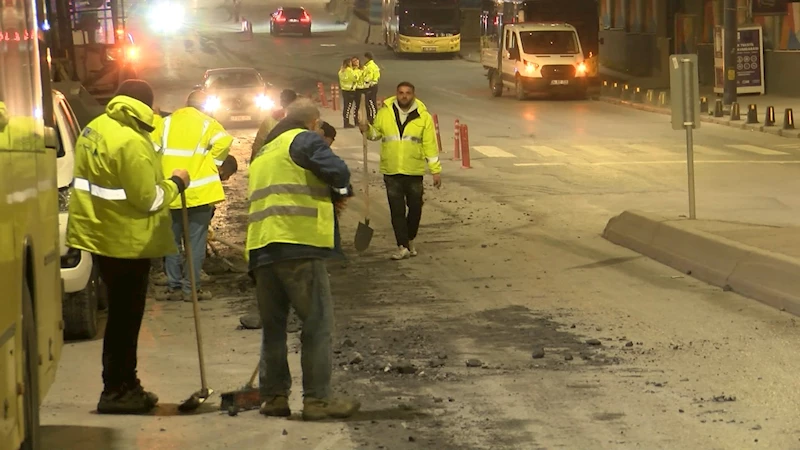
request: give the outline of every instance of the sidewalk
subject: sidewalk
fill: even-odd
[[[700,96],[706,98],[708,103],[708,113],[701,113],[701,121],[713,123],[744,129],[769,133],[780,136],[795,138],[800,138],[800,130],[794,129],[783,129],[786,110],[791,109],[800,111],[800,98],[779,96],[770,94],[760,95],[749,94],[737,96],[737,102],[740,106],[741,119],[732,121],[730,117],[730,110],[725,110],[723,117],[713,117],[713,113],[716,99],[721,99],[721,95],[715,94],[711,86],[700,86]],[[602,78],[607,85],[601,89],[601,95],[599,100],[650,112],[655,112],[665,114],[671,114],[670,106],[671,92],[667,89],[654,88],[651,79],[641,79],[631,78],[613,71],[601,68]],[[747,124],[747,115],[750,105],[755,105],[758,123]],[[767,110],[770,106],[774,108],[775,126],[765,126]],[[640,93],[638,98],[634,98],[632,94],[638,88]],[[648,101],[647,94],[648,90],[652,90],[652,98]],[[663,95],[667,101],[663,104],[659,99]],[[628,91],[624,93],[624,86],[628,86]],[[614,83],[619,87],[613,90]]]
[[[635,251],[703,281],[757,300],[768,305],[795,315],[800,315],[800,227],[788,226],[775,226],[707,220],[671,219],[652,214],[635,211],[626,211],[609,221],[603,235],[607,240]]]

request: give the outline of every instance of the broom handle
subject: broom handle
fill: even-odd
[[[185,192],[181,192],[182,213],[183,231],[184,231],[183,244],[189,275],[195,325],[199,364],[200,368],[201,386],[203,392],[208,390],[205,371],[205,366],[202,337],[199,314],[199,304],[197,295],[196,282],[190,242],[188,212]]]
[[[364,176],[363,178],[365,198],[365,223],[369,223],[370,210],[369,191],[368,153],[368,141],[366,134],[362,133],[363,159],[363,168]],[[366,95],[363,102],[361,102],[362,110],[360,116],[362,124],[367,124],[366,113]]]

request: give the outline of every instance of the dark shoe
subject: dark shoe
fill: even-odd
[[[359,401],[345,397],[333,397],[325,399],[318,399],[307,397],[304,400],[304,407],[302,415],[304,421],[312,421],[328,419],[342,419],[350,417],[358,411],[361,405]]]
[[[103,414],[146,414],[154,408],[159,398],[151,393],[145,392],[141,386],[133,388],[126,388],[116,391],[105,391],[101,394],[97,409],[98,413]]]
[[[132,390],[144,394],[148,401],[152,403],[153,406],[156,406],[158,404],[159,398],[157,395],[151,392],[145,391],[139,380],[137,378],[135,386]]]
[[[355,128],[355,125],[349,123],[345,123],[343,127],[343,128],[348,129]]]
[[[267,399],[262,405],[260,409],[260,413],[266,416],[279,417],[289,417],[291,414],[287,396],[279,395]]]

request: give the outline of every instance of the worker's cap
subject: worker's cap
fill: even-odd
[[[198,108],[202,108],[206,101],[208,96],[204,91],[200,90],[193,90],[187,98],[186,103],[187,106]]]
[[[115,95],[122,95],[130,97],[140,101],[152,109],[154,100],[154,93],[151,86],[146,81],[138,79],[131,79],[125,81],[119,86]]]
[[[333,126],[326,122],[322,122],[320,126],[321,129],[323,133],[323,136],[327,138],[334,139],[336,138],[337,132],[335,128]]]

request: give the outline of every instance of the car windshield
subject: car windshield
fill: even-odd
[[[457,34],[459,27],[459,15],[458,10],[451,8],[424,8],[422,9],[414,9],[401,13],[400,18],[400,30],[403,35],[420,37],[429,36],[437,36],[449,34]]]
[[[563,54],[575,54],[579,53],[578,43],[575,32],[570,30],[560,31],[537,31],[519,32],[522,47],[525,53],[534,55],[538,54],[542,55]]]
[[[210,75],[206,82],[206,88],[211,89],[221,89],[247,87],[260,87],[262,84],[256,72],[247,72],[229,72],[213,74]]]
[[[283,11],[283,16],[289,19],[300,19],[303,14],[303,9],[301,8],[284,8]]]

